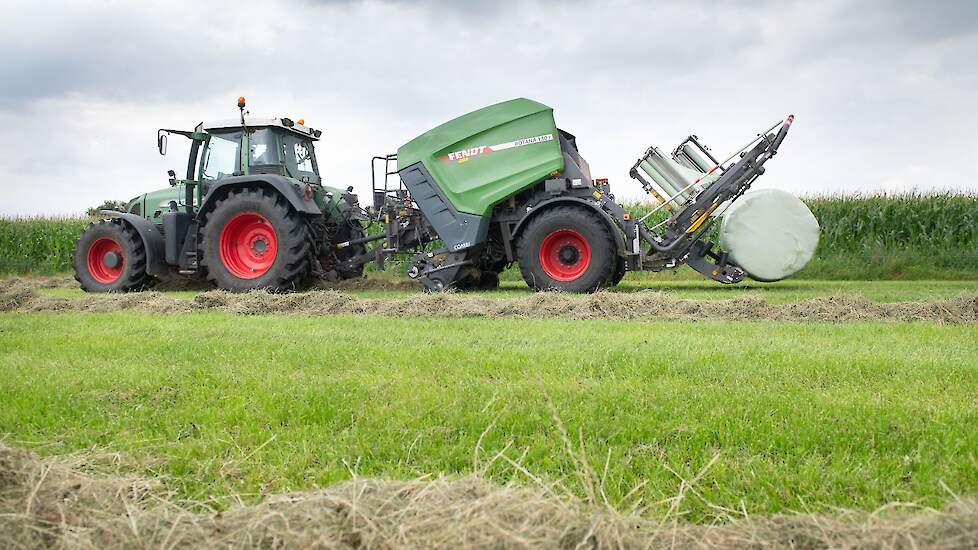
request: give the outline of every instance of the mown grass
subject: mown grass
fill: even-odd
[[[631,272],[611,292],[638,292],[648,290],[663,292],[674,298],[700,300],[722,300],[746,297],[759,297],[771,303],[788,303],[817,297],[860,296],[875,302],[923,301],[952,298],[964,293],[978,292],[978,281],[829,281],[792,279],[773,283],[762,283],[748,280],[738,285],[721,285],[701,277],[688,278],[678,273],[673,277],[663,274],[653,280]],[[340,288],[340,292],[362,298],[403,298],[418,294],[421,290],[420,284],[406,284],[388,288],[384,284],[397,279],[396,275],[370,273],[364,288],[348,289]],[[503,281],[498,289],[487,291],[466,291],[466,295],[497,299],[504,299],[530,295],[535,293],[521,281]],[[43,295],[71,298],[84,298],[87,294],[73,281],[65,281],[65,286],[37,289]],[[212,287],[202,284],[198,290],[167,290],[165,295],[176,298],[189,299]],[[588,295],[569,294],[571,298],[584,298]],[[27,276],[26,281],[34,280]]]
[[[551,402],[575,445],[583,447],[613,503],[635,488],[648,503],[676,495],[682,478],[690,479],[718,455],[682,506],[689,520],[704,521],[714,515],[712,504],[753,514],[834,507],[873,509],[892,500],[938,504],[954,493],[978,493],[978,400],[978,326],[961,325],[849,323],[843,324],[562,321],[534,320],[245,317],[216,313],[173,315],[67,314],[0,314],[0,428],[10,444],[32,446],[49,455],[97,445],[142,460],[148,472],[187,498],[278,492],[327,485],[354,475],[397,479],[469,472],[501,452],[536,476],[583,491],[554,420]],[[529,481],[518,469],[500,458],[487,471],[492,479]]]
[[[978,193],[931,193],[830,195],[804,198],[823,228],[821,240],[815,259],[795,278],[852,280],[907,279],[978,279]],[[26,218],[11,220],[0,219],[0,273],[51,273],[69,270],[74,240],[88,223],[89,219],[60,219]],[[635,203],[626,206],[636,216],[641,216],[652,207],[647,203]],[[502,277],[507,280],[520,280],[518,269],[509,269]],[[390,269],[402,273],[406,268],[406,262],[393,262]],[[644,274],[655,280],[662,275]]]

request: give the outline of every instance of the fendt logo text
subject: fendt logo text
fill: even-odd
[[[452,161],[464,162],[473,157],[512,148],[539,143],[551,141],[554,139],[553,134],[545,134],[545,135],[523,138],[513,141],[489,146],[483,145],[452,152],[447,155],[440,157],[440,160],[447,162],[454,162]]]
[[[488,152],[492,152],[492,149],[488,146],[477,146],[469,149],[453,152],[443,158],[443,160],[447,159],[452,161],[475,156]]]

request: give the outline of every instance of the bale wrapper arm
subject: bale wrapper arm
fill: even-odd
[[[630,169],[630,175],[641,183],[646,190],[660,201],[660,205],[640,220],[637,229],[639,238],[650,247],[648,252],[643,254],[641,260],[643,269],[657,270],[667,267],[674,267],[683,261],[702,274],[721,283],[730,284],[739,282],[745,274],[743,270],[729,262],[727,251],[713,251],[714,243],[702,240],[726,209],[749,189],[753,182],[765,172],[764,164],[774,156],[786,136],[794,117],[790,114],[786,119],[772,126],[723,162],[718,162],[703,175],[681,190],[696,189],[706,177],[718,172],[720,176],[713,182],[698,192],[690,202],[663,224],[649,229],[643,221],[672,202],[675,196],[662,197],[653,184],[643,177],[639,169],[652,152],[653,147]],[[722,165],[738,155],[741,159],[727,167]],[[654,230],[663,225],[666,230],[658,235]],[[777,127],[777,134],[769,133]]]

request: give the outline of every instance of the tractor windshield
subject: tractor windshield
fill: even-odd
[[[203,161],[202,178],[215,181],[234,174],[240,170],[240,159],[239,155],[241,135],[240,131],[216,133],[211,135]]]

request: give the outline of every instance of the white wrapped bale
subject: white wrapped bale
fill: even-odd
[[[745,270],[750,277],[758,281],[769,282],[786,278],[805,267],[814,255],[818,244],[820,230],[818,222],[806,205],[791,193],[776,189],[760,189],[749,191],[733,203],[723,216],[720,229],[721,247],[729,252],[731,261]]]

